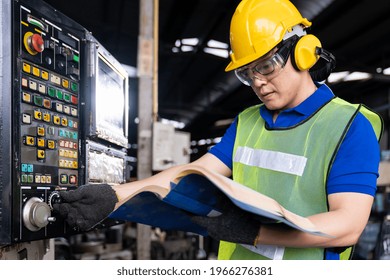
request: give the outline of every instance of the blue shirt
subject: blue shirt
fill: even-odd
[[[369,121],[360,112],[353,121],[341,145],[329,174],[326,188],[328,194],[344,192],[353,192],[362,193],[374,196],[376,192],[376,183],[378,176],[378,168],[380,157],[380,148],[373,129]],[[260,115],[265,121],[269,128],[284,128],[293,126],[306,119],[326,103],[332,99],[334,95],[327,85],[319,85],[318,90],[296,107],[285,110],[281,112],[275,122],[273,122],[273,112],[262,106],[260,110]],[[232,170],[232,156],[236,133],[236,118],[218,144],[211,148],[209,152],[221,160],[227,166]]]

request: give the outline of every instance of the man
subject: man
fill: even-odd
[[[334,96],[330,89],[319,81],[325,80],[334,66],[334,57],[323,49],[320,42],[315,36],[306,34],[305,29],[311,25],[288,0],[242,0],[232,18],[230,36],[232,50],[230,63],[225,71],[233,71],[244,84],[251,87],[262,103],[249,108],[240,113],[220,142],[210,152],[191,164],[201,165],[226,176],[232,176],[234,180],[275,199],[285,208],[300,215],[308,217],[318,228],[334,238],[313,235],[279,225],[261,224],[245,214],[229,211],[216,218],[194,217],[195,222],[205,227],[213,238],[220,240],[219,259],[337,259],[349,257],[350,250],[343,251],[356,243],[368,220],[376,189],[376,180],[378,175],[379,153],[378,140],[381,134],[382,124],[380,117],[363,106],[352,105]],[[179,167],[173,167],[147,179],[114,187],[99,186],[103,192],[89,191],[88,186],[69,194],[62,194],[65,202],[56,207],[71,225],[87,227],[103,218],[124,203],[130,189],[140,185],[157,183],[163,184]],[[325,68],[309,72],[320,57],[326,61]],[[89,221],[85,210],[95,211]],[[106,201],[93,199],[103,193]],[[100,208],[99,203],[107,205],[107,209]],[[95,203],[88,207],[88,199]]]

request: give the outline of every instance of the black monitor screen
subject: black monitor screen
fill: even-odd
[[[107,61],[100,54],[98,57],[98,68],[96,94],[96,128],[98,136],[107,140],[113,142],[122,146],[126,146],[128,142],[126,131],[126,112],[127,108],[126,104],[127,84],[127,77],[121,73],[116,69]]]

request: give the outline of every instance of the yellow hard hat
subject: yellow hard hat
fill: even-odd
[[[252,62],[257,59],[266,54],[281,42],[286,33],[292,30],[295,25],[303,25],[304,28],[311,26],[311,22],[304,18],[293,4],[288,0],[243,0],[237,7],[231,21],[230,32],[230,37],[231,53],[230,55],[231,61],[224,71],[231,71]]]

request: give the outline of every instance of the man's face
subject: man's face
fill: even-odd
[[[304,73],[294,69],[289,58],[283,70],[278,75],[271,79],[267,79],[267,76],[263,76],[259,74],[253,75],[251,86],[254,92],[269,110],[279,111],[294,107],[298,105],[308,97],[306,88],[307,84],[302,83]]]

